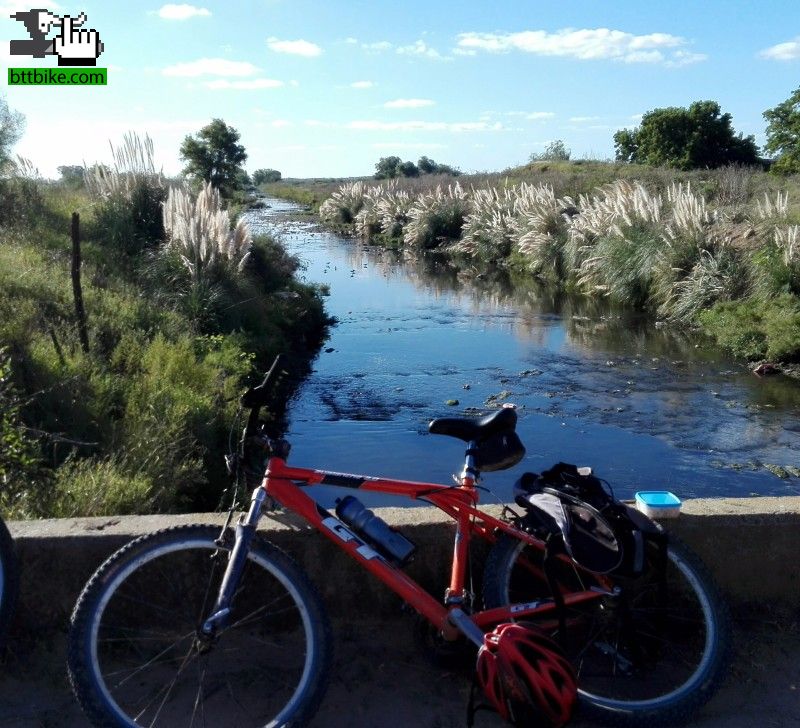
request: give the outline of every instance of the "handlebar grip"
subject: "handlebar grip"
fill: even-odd
[[[264,377],[260,385],[246,391],[242,396],[240,401],[243,407],[248,408],[255,408],[263,406],[268,403],[269,395],[269,390],[268,386],[276,370],[280,368],[285,360],[284,354],[278,354],[275,358],[272,365]]]

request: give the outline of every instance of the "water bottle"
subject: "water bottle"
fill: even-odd
[[[372,545],[376,547],[401,565],[405,564],[413,554],[416,548],[415,544],[393,529],[388,524],[366,507],[356,498],[352,496],[347,496],[342,499],[337,499],[336,513],[339,518],[361,535]]]

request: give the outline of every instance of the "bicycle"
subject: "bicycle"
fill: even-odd
[[[96,726],[227,725],[240,727],[301,725],[312,717],[325,693],[331,661],[331,627],[317,590],[290,557],[255,533],[264,509],[277,504],[301,517],[388,586],[424,618],[442,641],[482,645],[485,633],[502,623],[523,620],[559,637],[579,677],[579,702],[589,715],[614,724],[651,726],[683,720],[708,700],[723,674],[728,644],[727,612],[706,569],[684,546],[665,538],[642,541],[640,571],[593,572],[543,539],[541,514],[531,509],[522,514],[509,509],[501,519],[479,510],[479,472],[507,467],[520,459],[515,410],[503,409],[479,419],[457,418],[433,420],[430,430],[467,441],[464,469],[454,486],[330,472],[287,465],[290,444],[270,437],[259,423],[259,409],[267,404],[269,384],[279,364],[278,358],[260,385],[245,392],[241,405],[250,410],[236,457],[227,458],[232,473],[244,471],[254,488],[249,509],[234,528],[202,525],[172,527],[134,540],[106,560],[88,582],[72,612],[67,665],[73,689],[86,715]],[[350,498],[341,499],[334,513],[318,505],[305,491],[320,484],[405,496],[434,505],[455,519],[456,530],[452,570],[443,601],[427,592],[402,570],[414,545]],[[466,582],[471,539],[478,537],[492,543],[483,578],[483,604],[473,604]],[[596,511],[564,487],[552,491]],[[641,516],[654,535],[663,531]]]
[[[4,521],[0,517],[0,648],[4,645],[17,600],[19,585],[19,576],[18,563],[12,538]]]

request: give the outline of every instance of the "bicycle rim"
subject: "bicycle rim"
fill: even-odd
[[[719,619],[714,599],[691,564],[671,545],[667,577],[667,598],[660,594],[656,577],[617,581],[623,590],[623,597],[605,597],[584,605],[567,609],[565,651],[577,672],[580,700],[610,713],[658,715],[658,711],[685,700],[701,688],[717,670],[720,657]],[[499,580],[500,594],[496,596],[504,603],[526,602],[549,595],[549,587],[538,574],[537,563],[541,564],[541,553],[518,542],[506,561],[506,571]],[[561,564],[558,575],[559,582],[567,591],[590,588],[591,575]],[[554,628],[554,620],[550,618],[547,628]]]
[[[631,586],[632,592],[622,604],[607,600],[579,623],[584,630],[576,636],[571,656],[578,672],[580,687],[579,694],[591,703],[610,710],[643,711],[669,706],[691,695],[707,681],[718,658],[718,626],[712,602],[698,576],[684,560],[671,549],[667,576],[668,592],[666,599],[658,598],[658,584],[652,579]]]
[[[252,550],[237,592],[228,624],[211,643],[198,640],[198,626],[210,614],[227,561],[227,553],[218,552],[211,537],[188,537],[156,545],[121,566],[103,590],[89,626],[91,662],[98,690],[120,725],[161,727],[234,725],[243,728],[285,725],[296,709],[310,680],[315,655],[310,614],[294,583],[256,548]]]

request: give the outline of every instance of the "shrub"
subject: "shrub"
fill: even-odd
[[[85,169],[84,177],[87,188],[97,201],[95,213],[96,234],[100,240],[114,249],[135,255],[146,248],[156,246],[163,240],[162,205],[166,195],[166,184],[162,173],[155,168],[152,140],[145,135],[144,141],[134,133],[125,134],[123,145],[119,149],[111,145],[114,162],[113,168],[96,165]]]
[[[362,207],[355,216],[354,225],[356,234],[364,240],[368,241],[381,230],[379,211],[377,206],[378,202],[385,192],[382,185],[377,185],[372,187],[366,188],[362,200]]]
[[[763,300],[752,298],[741,301],[718,303],[712,309],[700,313],[698,318],[706,332],[736,355],[753,360],[766,357],[775,360],[798,360],[800,356],[800,298],[789,294],[784,294],[773,299]]]
[[[639,306],[645,303],[649,294],[653,275],[663,243],[660,235],[664,213],[664,204],[661,195],[651,195],[642,185],[619,181],[604,189],[601,195],[593,198],[589,204],[589,213],[585,218],[583,213],[575,220],[578,237],[582,238],[586,248],[590,248],[580,265],[578,281],[581,286]]]
[[[0,512],[7,509],[18,500],[18,493],[43,477],[40,471],[40,457],[37,444],[21,420],[19,395],[12,382],[11,359],[7,351],[0,349]]]
[[[515,202],[513,227],[519,250],[524,257],[531,272],[556,280],[561,280],[567,276],[563,256],[563,252],[568,233],[570,217],[578,212],[571,197],[560,199],[556,197],[552,186],[522,184]]]
[[[388,187],[384,195],[377,200],[377,211],[381,232],[390,239],[402,239],[405,227],[409,220],[409,214],[413,201],[412,197],[408,192],[392,187]]]
[[[445,191],[439,186],[432,192],[421,194],[411,206],[408,212],[408,221],[403,234],[404,243],[416,248],[432,249],[444,244],[451,243],[459,239],[470,208],[468,197],[457,182]]]
[[[171,188],[163,207],[163,225],[167,238],[167,243],[164,249],[167,254],[177,255],[195,283],[213,284],[218,276],[220,268],[234,269],[241,265],[251,246],[252,237],[246,224],[241,218],[232,230],[228,211],[223,209],[219,191],[206,182],[194,200],[187,190],[175,187]]]
[[[508,257],[512,250],[515,238],[514,211],[517,194],[514,188],[505,187],[477,190],[472,194],[470,210],[464,221],[462,239],[454,248],[456,252],[476,255],[483,260],[494,261]]]
[[[571,150],[567,148],[562,140],[558,139],[552,141],[545,147],[544,151],[538,154],[531,154],[529,162],[544,161],[570,161]]]
[[[350,224],[354,223],[356,216],[363,206],[366,188],[363,182],[345,183],[320,205],[319,212],[320,217],[323,221],[341,224]]]

